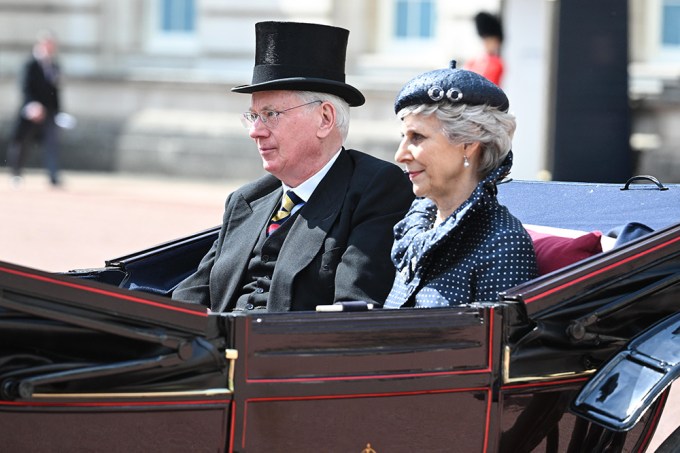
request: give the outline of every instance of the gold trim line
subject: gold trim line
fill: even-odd
[[[580,372],[571,372],[557,373],[538,376],[532,376],[510,377],[510,347],[506,345],[503,352],[502,377],[503,384],[510,384],[522,382],[524,383],[539,382],[566,379],[590,376],[598,370],[595,369],[590,369]]]
[[[150,392],[133,392],[111,393],[34,393],[30,399],[52,399],[75,398],[135,398],[184,397],[189,396],[194,397],[196,396],[211,397],[234,394],[231,390],[224,388],[188,391]]]

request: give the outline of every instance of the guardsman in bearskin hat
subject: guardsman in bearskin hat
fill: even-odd
[[[475,17],[475,23],[478,34],[482,40],[484,50],[483,54],[466,62],[464,69],[470,70],[483,76],[500,87],[504,70],[504,65],[500,53],[503,40],[503,34],[502,25],[498,17],[486,12],[480,12]]]

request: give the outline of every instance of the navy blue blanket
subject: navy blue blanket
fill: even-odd
[[[510,181],[498,185],[500,203],[506,205],[512,213],[524,223],[588,231],[596,230],[613,237],[617,237],[622,234],[631,234],[635,235],[680,223],[680,184],[666,185],[667,190],[661,190],[653,183],[632,183],[627,190],[621,190],[624,184],[607,184],[525,181]]]

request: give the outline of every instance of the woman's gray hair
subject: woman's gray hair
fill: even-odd
[[[481,146],[480,167],[479,172],[483,177],[499,167],[511,149],[516,123],[514,115],[502,111],[497,108],[486,105],[451,104],[447,102],[445,103],[413,105],[404,108],[398,112],[397,116],[401,119],[410,114],[421,114],[427,116],[434,113],[442,125],[442,131],[452,144],[460,144],[480,142]]]
[[[307,91],[298,91],[297,94],[303,103],[311,102],[318,100],[331,103],[335,107],[336,113],[336,126],[341,134],[343,145],[347,137],[349,131],[350,115],[350,108],[348,103],[343,99],[338,96],[326,93]]]

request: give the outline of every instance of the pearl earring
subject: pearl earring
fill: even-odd
[[[468,168],[470,165],[469,161],[466,155],[464,155],[464,161],[463,166],[464,168]]]

